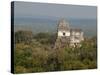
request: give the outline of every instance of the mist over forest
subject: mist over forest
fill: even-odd
[[[16,18],[14,22],[15,28],[14,26],[15,32],[19,30],[30,30],[35,34],[40,32],[44,32],[55,33],[57,32],[57,28],[58,22],[60,19],[61,18],[56,18],[52,17],[48,18],[49,17],[45,18],[45,16],[43,19],[39,17],[35,18],[37,17],[33,18],[28,18],[30,17],[26,18]],[[83,30],[84,34],[84,36],[89,37],[96,36],[97,34],[97,24],[96,19],[72,19],[74,18],[66,19],[65,17],[66,22],[67,22],[70,24],[70,28],[79,28]]]

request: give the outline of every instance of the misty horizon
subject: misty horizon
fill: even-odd
[[[85,35],[88,36],[92,36],[97,35],[97,7],[95,6],[85,6],[75,5],[55,4],[45,3],[25,2],[15,1],[14,4],[15,5],[14,10],[14,19],[15,31],[23,29],[21,30],[31,30],[35,33],[36,32],[53,32],[55,33],[57,29],[57,25],[59,20],[62,18],[63,18],[68,22],[69,22],[71,28],[78,28],[82,29]]]

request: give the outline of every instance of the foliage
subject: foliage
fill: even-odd
[[[26,43],[30,43],[33,37],[33,35],[31,31],[17,31],[19,32],[15,32],[15,43],[19,43],[23,42]]]
[[[55,34],[45,33],[39,33],[35,35],[34,34],[34,39],[35,39],[42,44],[53,44],[56,38]]]
[[[97,67],[97,42],[96,37],[91,38],[87,39],[86,40],[82,42],[82,47],[78,48],[62,48],[58,50],[56,50],[52,49],[51,44],[52,46],[55,38],[54,34],[43,33],[39,33],[33,36],[34,35],[30,32],[22,31],[20,32],[16,32],[15,35],[15,41],[16,39],[14,54],[14,62],[15,70],[14,68],[15,73],[20,73],[37,72],[42,72],[53,71],[70,70],[87,69],[92,69]],[[26,40],[26,38],[28,39],[30,40]],[[30,41],[32,42],[27,42]]]

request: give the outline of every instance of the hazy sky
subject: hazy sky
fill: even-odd
[[[95,6],[83,6],[69,5],[55,4],[50,4],[40,3],[26,2],[15,2],[15,9],[14,7],[15,13],[15,17],[36,17],[37,16],[44,17],[42,16],[47,17],[45,16],[50,17],[57,17],[72,18],[96,18],[97,16],[97,7]]]

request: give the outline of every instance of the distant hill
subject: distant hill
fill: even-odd
[[[15,22],[15,28],[14,26],[15,31],[22,30],[31,30],[35,35],[35,33],[44,32],[56,33],[57,29],[57,25],[58,19],[56,18],[42,18],[44,19],[40,18],[16,18],[14,22]],[[86,36],[90,37],[91,36],[96,36],[97,34],[97,24],[96,19],[67,19],[69,23],[71,28],[81,28],[83,31],[85,35]]]

